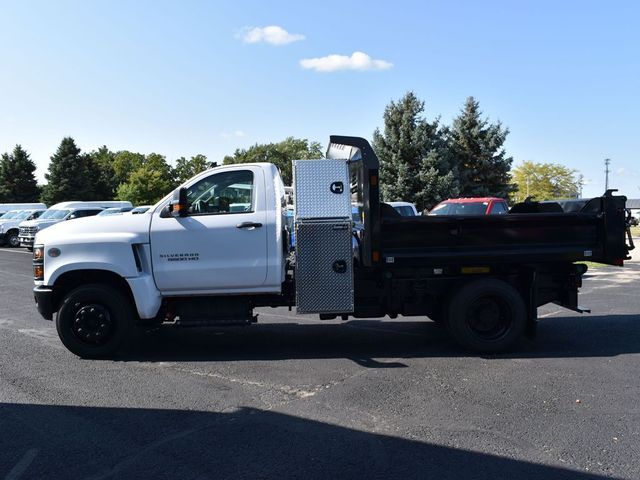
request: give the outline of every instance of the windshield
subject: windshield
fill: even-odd
[[[98,212],[98,216],[105,216],[118,215],[123,213],[121,209],[119,208],[111,208],[113,209],[108,209],[104,210],[99,213]]]
[[[16,218],[20,211],[9,211],[0,216],[0,219],[11,219]]]
[[[470,202],[466,203],[443,203],[435,207],[429,214],[432,215],[485,215],[488,203],[489,202]]]
[[[62,219],[70,213],[70,210],[47,210],[38,218],[43,219],[53,219],[60,220]]]
[[[18,212],[16,216],[14,217],[13,218],[17,220],[24,220],[34,213],[36,213],[36,218],[37,216],[37,212],[25,211],[21,211],[23,212]]]

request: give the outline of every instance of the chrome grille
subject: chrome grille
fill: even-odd
[[[38,229],[37,227],[33,226],[31,227],[20,227],[19,230],[19,235],[22,236],[32,236],[36,234]]]

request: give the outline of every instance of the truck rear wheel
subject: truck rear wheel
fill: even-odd
[[[502,281],[494,279],[482,279],[465,285],[453,295],[449,305],[447,324],[448,330],[457,342],[464,347],[479,352],[497,352],[509,349],[524,333],[526,325],[526,311],[525,304],[519,292],[513,287]]]
[[[101,358],[113,355],[121,346],[132,330],[133,320],[133,315],[130,301],[121,292],[107,285],[91,284],[74,289],[66,295],[56,317],[56,326],[58,334],[63,344],[73,353],[84,358]]]

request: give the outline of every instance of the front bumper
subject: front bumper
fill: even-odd
[[[32,247],[34,243],[35,237],[31,237],[19,236],[20,245],[24,247]]]
[[[53,290],[51,287],[43,286],[38,286],[33,289],[35,302],[39,313],[47,320],[52,320],[54,311],[53,308]]]

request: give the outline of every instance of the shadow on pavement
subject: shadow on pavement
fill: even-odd
[[[114,478],[199,480],[229,478],[305,478],[349,478],[512,479],[554,479],[593,480],[605,478],[598,475],[475,452],[355,430],[278,413],[247,408],[231,413],[211,413],[198,411],[11,404],[0,404],[0,477],[30,479],[96,479]]]
[[[347,358],[365,367],[374,368],[402,368],[407,366],[400,361],[384,362],[383,358],[405,358],[479,356],[463,351],[456,347],[443,328],[430,321],[373,320],[356,320],[340,324],[333,323],[323,324],[269,323],[240,327],[226,327],[202,329],[191,329],[164,327],[157,331],[142,335],[115,359],[122,361],[222,361]],[[512,353],[484,356],[484,358],[550,358],[573,357],[606,357],[640,352],[640,315],[627,315],[593,316],[586,315],[548,318],[540,320],[537,337],[533,341],[523,340]]]

